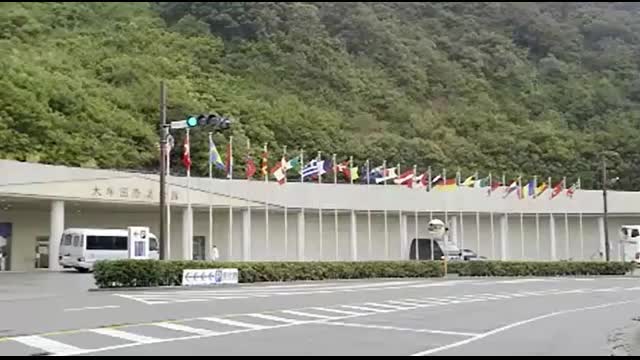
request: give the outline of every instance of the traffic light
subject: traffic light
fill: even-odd
[[[187,117],[186,122],[187,127],[192,128],[198,126],[205,126],[210,125],[217,129],[221,130],[225,130],[229,128],[231,124],[231,119],[215,114],[210,114],[206,115],[191,116]]]

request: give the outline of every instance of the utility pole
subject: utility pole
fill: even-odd
[[[167,122],[166,86],[163,80],[160,85],[160,190],[159,194],[160,200],[160,250],[160,260],[167,260],[167,230],[166,197],[166,168],[168,151],[167,150],[167,142],[169,134],[169,126]]]
[[[605,242],[605,259],[608,263],[610,260],[610,249],[608,227],[608,215],[607,192],[607,185],[608,181],[607,176],[607,169],[606,160],[603,155],[602,166],[602,180],[603,202],[604,208],[603,219]]]

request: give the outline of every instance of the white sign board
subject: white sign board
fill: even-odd
[[[209,285],[232,284],[238,284],[238,269],[224,268],[226,269],[203,269],[183,270],[182,286],[202,286]]]
[[[128,254],[130,259],[149,259],[149,233],[150,235],[149,227],[128,227]]]
[[[183,120],[179,121],[175,121],[170,124],[171,129],[183,129],[187,127],[187,123],[186,120]]]

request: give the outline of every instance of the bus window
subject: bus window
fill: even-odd
[[[73,246],[76,247],[80,247],[81,243],[80,245],[80,236],[78,235],[73,235]]]
[[[636,229],[632,229],[631,232],[631,238],[634,238],[640,236],[640,230]]]
[[[158,242],[156,238],[152,237],[150,237],[149,240],[149,251],[158,251]]]
[[[128,250],[128,238],[123,236],[86,236],[86,250]]]
[[[66,234],[63,239],[63,241],[62,245],[66,246],[70,246],[72,243],[72,235],[70,234]]]

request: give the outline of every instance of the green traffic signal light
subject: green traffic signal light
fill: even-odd
[[[187,126],[191,128],[192,127],[194,127],[198,125],[198,121],[196,117],[192,116],[190,116],[186,121]]]

